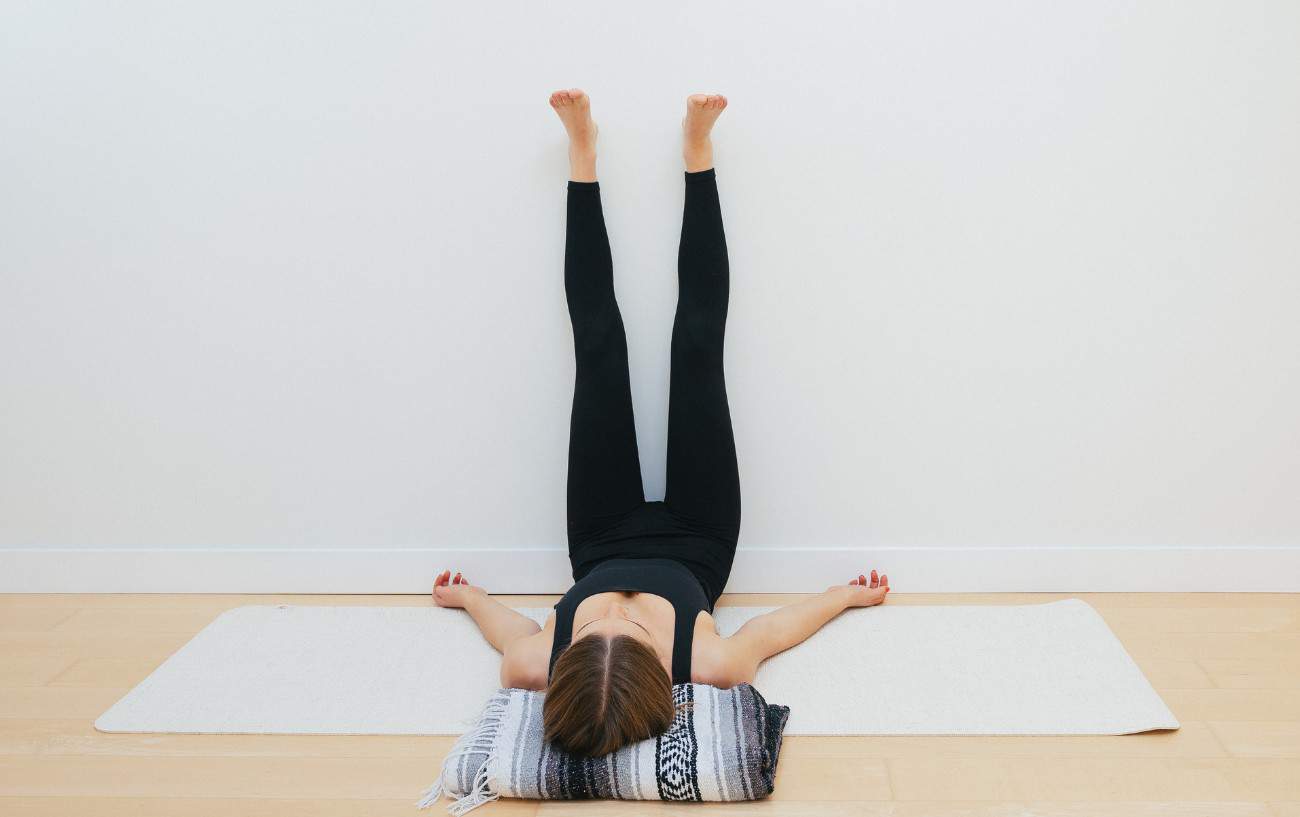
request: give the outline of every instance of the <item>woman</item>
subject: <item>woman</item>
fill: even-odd
[[[575,582],[541,628],[447,569],[436,578],[433,596],[439,606],[465,608],[502,656],[501,685],[547,691],[544,706],[545,738],[571,753],[597,756],[668,730],[675,713],[671,684],[690,682],[726,687],[752,680],[761,661],[805,640],[845,608],[881,604],[889,589],[887,577],[872,571],[814,597],[751,619],[729,638],[719,636],[711,614],[730,574],[740,525],[740,495],[736,452],[724,381],[723,344],[729,289],[729,267],[712,155],[711,129],[728,101],[721,95],[690,95],[684,120],[685,204],[679,254],[679,297],[672,337],[666,495],[662,502],[644,500],[628,375],[626,338],[613,286],[612,261],[596,176],[596,128],[586,93],[570,88],[553,93],[550,102],[568,130],[571,175],[568,183],[565,286],[577,358],[570,436],[567,494],[569,556]]]

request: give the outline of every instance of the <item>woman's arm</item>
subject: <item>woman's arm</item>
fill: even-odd
[[[848,607],[872,606],[882,603],[889,590],[887,576],[879,576],[873,569],[869,586],[864,575],[847,584],[832,586],[821,594],[750,619],[730,637],[724,639],[724,659],[717,680],[729,685],[752,682],[759,664],[764,660],[804,641]]]
[[[518,638],[535,634],[541,629],[537,623],[489,596],[483,588],[471,585],[458,573],[451,579],[449,570],[442,573],[436,578],[433,593],[434,600],[441,607],[463,608],[469,613],[491,645],[503,654],[507,645]]]

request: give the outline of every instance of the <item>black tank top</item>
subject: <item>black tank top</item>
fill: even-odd
[[[672,656],[672,683],[689,683],[691,676],[691,656],[694,629],[699,611],[710,609],[705,592],[699,581],[686,566],[672,559],[649,557],[645,558],[612,558],[601,562],[571,588],[554,607],[557,611],[553,643],[548,669],[548,680],[560,653],[571,643],[574,614],[581,601],[596,593],[625,590],[646,592],[663,597],[673,604],[675,617]]]

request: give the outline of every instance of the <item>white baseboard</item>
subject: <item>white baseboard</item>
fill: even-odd
[[[816,592],[875,566],[890,575],[891,585],[901,592],[1107,592],[1135,591],[1300,592],[1300,546],[1288,547],[1143,547],[740,548],[737,555],[727,592]],[[573,583],[564,549],[102,549],[30,548],[0,550],[0,592],[409,593],[427,593],[436,570],[452,567],[493,593],[562,593]]]

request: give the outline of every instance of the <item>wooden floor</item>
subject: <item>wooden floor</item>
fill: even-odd
[[[768,800],[745,804],[695,804],[499,801],[480,808],[475,815],[693,815],[717,809],[732,817],[759,815],[990,817],[994,815],[1193,817],[1214,815],[1300,817],[1300,594],[1074,594],[1096,606],[1184,725],[1180,731],[1120,737],[1030,738],[787,737],[779,764],[776,791]],[[79,815],[148,817],[262,815],[269,817],[419,814],[412,806],[454,737],[390,737],[110,735],[95,732],[93,720],[223,610],[245,604],[426,605],[426,598],[406,596],[0,595],[0,815]],[[891,594],[890,604],[1031,604],[1070,596],[1060,594],[916,595]],[[725,595],[722,604],[785,604],[802,595]],[[555,596],[515,596],[508,604],[553,603]]]

